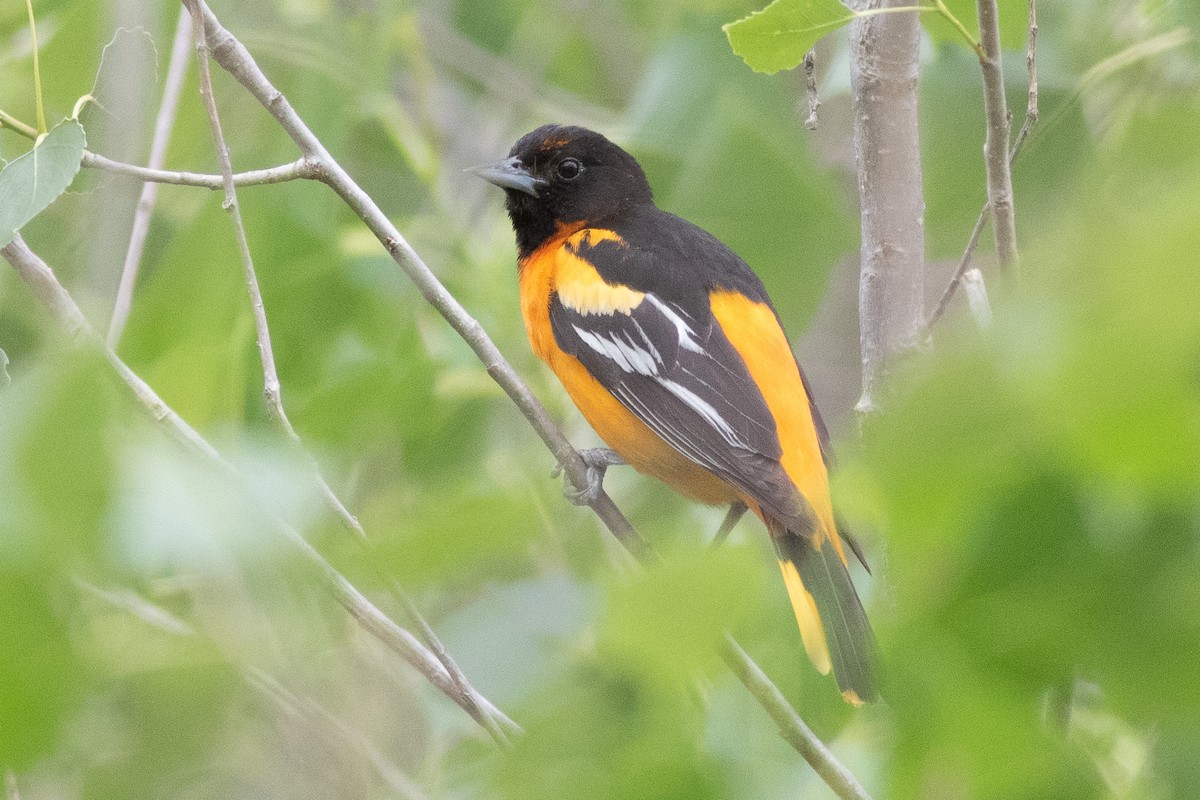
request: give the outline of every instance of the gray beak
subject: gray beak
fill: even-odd
[[[512,189],[524,192],[536,198],[538,197],[538,187],[545,185],[545,181],[535,177],[526,170],[517,157],[513,156],[502,161],[487,165],[467,169],[467,171],[495,185],[505,189]]]

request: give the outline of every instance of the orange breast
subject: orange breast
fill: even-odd
[[[605,443],[639,471],[663,481],[681,493],[701,502],[714,505],[731,503],[738,498],[736,492],[726,483],[681,455],[627,409],[591,375],[579,360],[560,349],[554,339],[549,316],[549,301],[552,293],[560,292],[566,297],[590,303],[597,313],[628,313],[632,290],[607,284],[588,262],[576,256],[570,249],[585,239],[621,241],[616,234],[608,230],[567,228],[520,262],[520,292],[523,317],[533,351],[550,366],[584,417]]]

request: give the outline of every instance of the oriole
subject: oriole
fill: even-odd
[[[655,206],[648,180],[635,159],[603,136],[584,128],[546,125],[520,138],[506,160],[474,171],[504,189],[517,243],[521,308],[532,349],[553,370],[580,411],[602,439],[629,464],[691,498],[710,505],[744,503],[760,517],[770,532],[807,653],[822,675],[833,670],[842,695],[855,705],[877,698],[872,631],[847,570],[846,548],[835,524],[827,477],[828,436],[764,285],[742,260],[708,232]]]

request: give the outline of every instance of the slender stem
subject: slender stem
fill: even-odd
[[[143,186],[136,208],[126,255],[106,339],[110,348],[117,349],[131,308],[134,290],[158,192],[158,183],[148,180]],[[176,29],[170,62],[155,126],[148,162],[149,170],[160,170],[163,164],[174,123],[190,51],[191,21],[188,12],[181,7]]]
[[[44,134],[48,132],[44,112],[42,88],[40,76],[39,47],[36,29],[36,22],[32,4],[32,0],[26,0],[27,11],[31,35],[34,78],[34,88],[36,112],[39,133]]]
[[[1038,82],[1036,64],[1037,33],[1036,0],[1028,0],[1028,10],[1029,30],[1026,59],[1029,78],[1029,87],[1026,116],[1008,157],[1010,169],[1021,153],[1032,130],[1039,118],[1038,95]],[[970,263],[990,211],[990,203],[985,201],[956,270],[940,298],[926,325],[925,334],[929,334],[931,328],[944,314]]]
[[[224,187],[224,176],[217,174],[206,174],[154,169],[119,162],[97,154],[85,151],[81,166],[125,175],[149,182],[198,187],[221,191]],[[274,167],[232,174],[234,185],[238,187],[266,185],[301,179],[315,179],[317,175],[314,165],[302,158],[290,163]]]
[[[870,796],[853,775],[842,765],[792,707],[778,689],[732,637],[726,636],[721,649],[723,660],[760,703],[776,723],[783,738],[799,752],[838,797],[844,800],[870,800]]]
[[[281,387],[276,368],[268,323],[244,224],[238,203],[231,162],[212,88],[207,37],[205,33],[205,17],[199,5],[193,0],[184,0],[184,5],[191,11],[200,77],[200,92],[207,110],[222,177],[224,192],[224,207],[229,213],[233,225],[247,289],[251,302],[264,381],[264,393],[269,413],[293,442],[298,441],[298,437],[285,412],[281,397]]]
[[[983,52],[980,57],[987,127],[984,147],[988,200],[992,211],[993,229],[999,262],[1002,268],[1015,268],[1018,258],[1013,193],[1009,160],[1010,121],[1004,87],[998,13],[996,0],[977,0],[977,8]]]
[[[27,138],[36,141],[39,134],[36,129],[17,119],[6,112],[0,109],[0,127],[8,127]]]

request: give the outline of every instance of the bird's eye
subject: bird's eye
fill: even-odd
[[[571,181],[577,178],[583,171],[583,166],[579,160],[574,158],[565,158],[556,166],[556,172],[559,178],[565,181]]]

